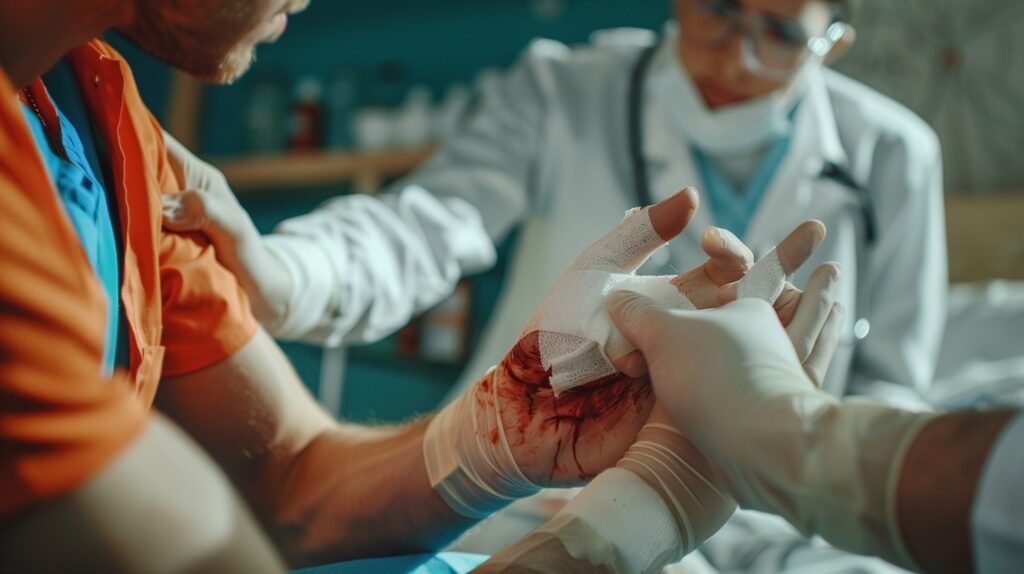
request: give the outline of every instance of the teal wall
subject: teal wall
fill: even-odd
[[[470,84],[481,67],[510,65],[529,41],[536,37],[554,38],[570,44],[585,42],[592,31],[621,25],[658,29],[669,15],[670,0],[569,0],[564,14],[546,22],[534,17],[532,0],[436,0],[428,3],[420,0],[314,0],[309,10],[291,19],[287,33],[277,44],[262,47],[252,72],[233,86],[211,87],[206,92],[200,151],[206,155],[228,155],[241,152],[241,109],[250,80],[262,74],[294,80],[313,74],[326,82],[340,70],[350,70],[358,79],[357,100],[362,104],[396,105],[411,84],[425,84],[438,96],[451,83]],[[343,416],[353,420],[395,421],[433,409],[460,371],[462,365],[430,365],[390,357],[391,340],[366,349],[353,350],[345,388]],[[241,197],[259,227],[266,232],[282,219],[308,211],[328,197],[347,191],[342,188],[282,192],[271,190]],[[111,39],[133,64],[142,94],[159,118],[167,108],[169,76],[167,69],[116,37]],[[504,264],[473,279],[472,334],[478,334],[498,294],[504,271]],[[290,343],[285,348],[305,382],[315,391],[319,374],[319,349]]]

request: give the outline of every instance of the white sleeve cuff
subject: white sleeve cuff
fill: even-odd
[[[270,253],[277,258],[291,278],[292,288],[285,316],[272,334],[276,337],[289,340],[295,340],[305,337],[322,325],[331,315],[329,307],[333,296],[337,289],[334,283],[333,263],[314,239],[283,234],[275,234],[263,237],[263,244]]]
[[[972,515],[972,533],[976,571],[981,574],[1018,571],[1024,563],[1024,415],[1019,415],[1008,424],[998,439],[989,456],[976,497]]]

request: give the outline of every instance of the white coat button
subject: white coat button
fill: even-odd
[[[860,318],[855,323],[853,329],[854,335],[857,340],[860,341],[864,340],[869,334],[871,327],[869,320],[865,318]]]

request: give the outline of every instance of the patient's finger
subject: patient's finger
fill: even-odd
[[[722,285],[740,279],[753,263],[753,255],[750,249],[730,231],[709,225],[701,235],[701,247],[710,258],[704,265],[705,271],[710,279],[717,285]]]
[[[810,220],[801,224],[782,241],[777,245],[776,250],[779,261],[784,271],[788,275],[796,271],[810,256],[825,238],[826,230],[824,224],[816,220]]]
[[[846,317],[845,307],[840,303],[834,303],[828,317],[821,330],[811,354],[803,364],[805,372],[816,386],[821,387],[832,359],[836,350]]]
[[[724,229],[710,227],[702,234],[701,243],[710,258],[700,266],[682,273],[670,281],[675,288],[687,297],[691,303],[699,309],[715,307],[719,304],[717,299],[720,286],[741,278],[749,268],[753,259],[752,253],[736,236]]]
[[[809,278],[801,300],[793,308],[792,320],[788,323],[787,330],[799,358],[803,362],[809,357],[814,348],[820,332],[830,314],[834,301],[832,292],[839,275],[839,266],[833,263],[826,263],[817,267]]]
[[[665,241],[670,240],[682,232],[692,219],[699,205],[698,194],[694,188],[689,187],[682,190],[671,197],[649,208],[649,216],[656,233]]]
[[[687,188],[640,213],[631,213],[614,229],[587,247],[575,261],[573,265],[593,268],[598,267],[617,272],[626,273],[633,272],[655,251],[664,246],[665,241],[670,240],[681,232],[691,220],[697,208],[699,201],[695,190]]]

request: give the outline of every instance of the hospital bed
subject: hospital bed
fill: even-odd
[[[947,230],[949,247],[951,288],[946,328],[935,381],[927,398],[938,406],[955,408],[1002,403],[1024,404],[1024,192],[948,196],[946,203]]]

